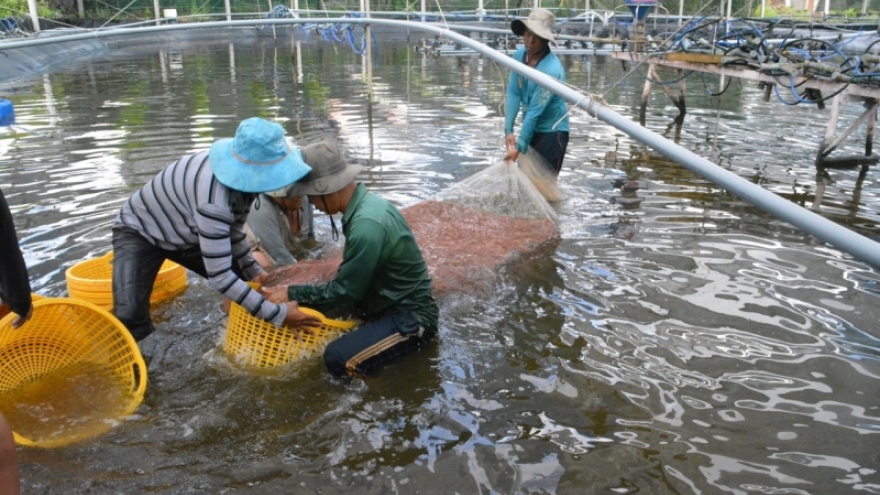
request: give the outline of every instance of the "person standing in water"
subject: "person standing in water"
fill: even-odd
[[[507,88],[504,129],[507,152],[505,160],[515,161],[520,153],[526,153],[530,146],[543,157],[555,176],[560,172],[567,147],[569,136],[569,122],[567,106],[562,98],[539,85],[511,71]],[[511,31],[518,36],[523,36],[524,45],[513,54],[514,59],[565,83],[565,72],[560,60],[550,49],[550,42],[555,42],[554,33],[555,17],[548,9],[534,8],[526,20],[517,19],[511,22]],[[521,109],[523,117],[519,135],[514,134],[514,124]]]

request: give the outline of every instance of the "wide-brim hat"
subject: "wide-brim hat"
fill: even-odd
[[[209,152],[209,163],[214,174],[221,183],[233,189],[248,193],[259,193],[273,191],[297,181],[310,172],[310,167],[304,162],[300,151],[288,143],[282,127],[278,124],[255,117],[245,120],[239,125],[234,138],[220,139],[213,143]]]
[[[526,20],[515,19],[511,23],[511,29],[514,34],[521,37],[527,28],[541,38],[555,43],[554,31],[555,21],[555,16],[551,11],[541,8],[537,8],[532,10]]]
[[[349,164],[345,158],[338,144],[333,141],[322,141],[302,147],[303,160],[312,168],[311,172],[302,179],[287,188],[287,194],[292,195],[322,195],[331,194],[342,189],[353,181],[363,168],[361,165]]]

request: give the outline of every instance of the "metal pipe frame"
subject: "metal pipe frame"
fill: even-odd
[[[875,242],[756,185],[726,170],[608,108],[598,101],[572,88],[549,76],[516,61],[508,55],[490,48],[475,40],[437,24],[372,18],[327,18],[320,21],[353,24],[389,26],[430,32],[469,47],[496,63],[544,87],[573,105],[585,111],[591,116],[621,131],[702,177],[727,190],[749,203],[845,252],[876,269],[880,269],[880,246]],[[185,29],[199,29],[264,26],[268,24],[313,24],[316,19],[254,19],[246,20],[142,27],[135,30],[117,29],[0,43],[0,50],[66,41],[124,36],[133,32],[144,33],[173,31]],[[472,28],[466,26],[459,28],[466,31]]]

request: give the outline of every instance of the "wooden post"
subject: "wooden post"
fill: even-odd
[[[774,88],[774,86],[772,83],[764,82],[763,85],[763,91],[764,89],[763,97],[763,101],[765,102],[769,102]]]
[[[686,103],[685,99],[686,85],[686,77],[683,77],[684,73],[683,69],[679,69],[677,73],[680,78],[679,85],[680,93],[678,103],[677,105],[680,111],[679,120],[683,121],[686,114]]]
[[[865,156],[871,156],[872,154],[873,137],[876,120],[877,110],[875,105],[870,111],[867,121],[866,126],[866,139]]]
[[[668,85],[664,84],[659,85],[673,103],[678,109],[680,113],[675,119],[682,122],[686,113],[685,102],[685,87],[684,78],[679,83],[680,94],[676,95],[669,89]],[[680,78],[683,74],[683,70],[678,68],[677,73]],[[650,69],[649,71],[649,77],[651,77]]]
[[[816,211],[820,211],[826,189],[826,181],[825,174],[820,170],[817,174],[816,189],[812,206],[812,210]]]
[[[234,88],[236,87],[235,57],[234,44],[230,42],[228,46],[229,55],[230,77],[231,87]]]
[[[365,38],[365,46],[366,73],[368,88],[368,100],[372,103],[373,94],[372,67],[372,49],[371,24],[365,24],[364,34]],[[364,13],[365,17],[370,18],[371,16],[371,12],[370,0],[364,0]]]
[[[272,15],[272,0],[267,0],[268,8],[268,15]],[[277,40],[277,36],[275,28],[275,24],[272,24],[273,40]]]
[[[655,64],[649,64],[648,73],[645,82],[641,99],[641,103],[639,117],[640,124],[644,126],[646,117],[646,109],[652,86],[652,81],[656,76],[656,71]]]
[[[832,106],[824,137],[819,147],[816,159],[815,164],[818,169],[822,169],[825,158],[828,154],[826,151],[833,139],[836,131],[839,117],[840,107],[840,95],[835,95],[832,99]]]

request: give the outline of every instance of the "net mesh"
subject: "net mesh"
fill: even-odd
[[[524,154],[519,154],[518,163],[524,175],[529,178],[531,182],[541,194],[545,200],[552,203],[562,201],[566,198],[557,185],[557,176],[550,164],[533,148],[529,147],[528,152]]]
[[[493,165],[449,187],[435,196],[433,200],[461,207],[506,217],[521,218],[548,219],[556,223],[558,215],[532,180],[516,163],[509,161],[499,161]],[[530,159],[529,164],[530,170],[538,168]],[[533,171],[536,176],[540,172]]]
[[[448,188],[432,198],[400,210],[411,228],[428,266],[432,279],[434,296],[438,298],[457,293],[470,294],[483,293],[493,287],[500,268],[519,257],[554,248],[559,239],[556,212],[525,172],[514,163],[501,161]],[[271,275],[267,285],[285,285],[318,283],[332,279],[341,260],[341,252],[335,251],[318,260],[304,260]]]

